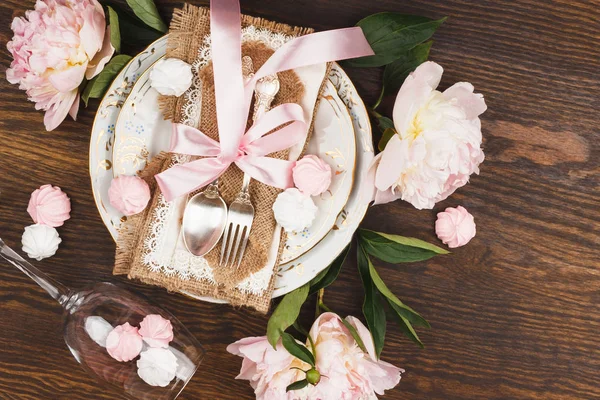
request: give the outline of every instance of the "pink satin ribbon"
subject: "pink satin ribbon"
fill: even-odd
[[[241,57],[241,17],[239,0],[211,0],[210,5],[212,56],[214,75],[217,120],[220,143],[210,138],[199,130],[183,124],[174,124],[170,152],[206,157],[186,164],[179,164],[155,176],[167,202],[201,188],[221,176],[233,162],[254,179],[268,185],[284,189],[293,186],[292,173],[294,162],[267,157],[271,153],[292,147],[304,138],[308,127],[303,115],[303,109],[297,104],[283,104],[267,112],[249,129],[245,130],[255,85],[260,78],[276,73],[305,66],[374,54],[361,29],[357,27],[321,32],[299,37],[287,42],[274,53],[245,85],[243,80]],[[268,135],[267,133],[284,124],[288,125]]]

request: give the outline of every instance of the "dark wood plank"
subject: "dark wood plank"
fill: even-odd
[[[427,262],[398,266],[380,264],[379,269],[391,288],[432,322],[432,330],[420,332],[427,349],[419,350],[391,326],[383,358],[407,369],[400,386],[385,397],[391,399],[534,399],[555,400],[600,398],[598,332],[600,328],[600,274],[598,256],[600,245],[600,131],[598,127],[600,78],[600,4],[597,0],[561,1],[524,0],[476,1],[461,0],[406,2],[345,0],[243,0],[242,11],[292,24],[313,26],[319,30],[348,26],[369,14],[380,11],[398,11],[436,17],[451,16],[436,35],[431,58],[446,67],[442,88],[460,80],[472,82],[486,97],[489,109],[483,118],[486,158],[481,175],[433,211],[418,211],[401,202],[372,208],[363,224],[367,227],[436,241],[433,229],[436,211],[461,203],[475,215],[479,234],[467,247],[455,250],[452,255]],[[95,208],[87,168],[89,134],[96,103],[81,112],[78,122],[68,121],[51,134],[43,131],[42,116],[16,87],[0,78],[0,236],[11,245],[18,248],[23,227],[31,223],[26,208],[30,192],[46,182],[62,187],[73,199],[72,219],[59,230],[64,242],[56,256],[39,264],[43,270],[72,287],[102,280],[120,282],[139,290],[167,307],[185,323],[209,351],[205,364],[181,397],[185,399],[253,399],[248,383],[235,380],[241,361],[224,350],[229,343],[246,336],[265,334],[266,317],[226,306],[206,304],[111,276],[114,245]],[[0,399],[115,399],[117,395],[102,388],[78,368],[61,339],[60,308],[17,271],[3,264],[0,275]],[[340,279],[325,293],[328,305],[343,314],[361,315],[362,290],[353,262],[348,262]],[[33,0],[4,0],[0,6],[0,41],[5,44],[11,38],[10,19],[33,7]],[[367,103],[375,100],[381,73],[374,70],[349,70]],[[157,0],[164,16],[182,3],[172,0]],[[2,73],[11,62],[7,50],[1,50]]]

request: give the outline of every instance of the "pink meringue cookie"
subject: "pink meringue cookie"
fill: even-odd
[[[108,192],[110,204],[125,215],[130,216],[139,213],[145,209],[151,197],[149,186],[144,180],[136,176],[127,176],[123,175],[113,179]]]
[[[332,173],[330,165],[320,158],[314,155],[308,155],[297,161],[293,169],[293,178],[295,186],[305,195],[316,196],[326,191],[330,186],[332,178]]]
[[[143,346],[143,342],[142,338],[138,332],[138,328],[132,326],[127,322],[118,326],[111,331],[106,338],[106,348],[110,356],[118,361],[123,362],[131,361],[139,355]]]
[[[440,240],[450,248],[454,248],[462,246],[468,243],[476,234],[476,225],[474,221],[474,218],[462,205],[455,208],[449,207],[443,212],[438,213],[435,226],[436,234]]]
[[[31,195],[27,210],[35,223],[52,227],[57,227],[62,226],[64,222],[70,218],[71,205],[69,197],[58,187],[47,184],[34,191]]]
[[[151,347],[156,347],[168,348],[169,344],[173,339],[173,328],[170,321],[157,314],[152,314],[145,317],[140,324],[139,334],[140,334],[145,342]]]

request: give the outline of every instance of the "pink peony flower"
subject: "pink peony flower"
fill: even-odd
[[[138,334],[138,328],[132,326],[127,322],[114,328],[108,335],[106,339],[106,348],[110,356],[118,361],[123,362],[131,361],[139,355],[142,349],[143,345],[142,337]]]
[[[473,216],[462,206],[459,206],[455,208],[447,207],[444,212],[438,213],[435,226],[436,234],[440,240],[450,248],[454,248],[462,246],[468,243],[476,234],[476,227]]]
[[[18,17],[13,20],[11,27],[14,33],[13,39],[8,43],[7,47],[13,57],[11,67],[5,72],[9,83],[19,84],[19,88],[26,91],[30,101],[36,102],[35,109],[45,111],[44,123],[48,131],[55,129],[69,114],[75,120],[79,105],[79,96],[78,89],[84,78],[91,79],[99,73],[115,51],[109,39],[110,34],[106,25],[104,12],[97,0],[38,0],[33,10],[26,11],[25,17]]]
[[[157,314],[152,314],[145,317],[140,324],[139,334],[140,334],[145,342],[151,347],[155,347],[168,348],[169,344],[173,339],[173,328],[170,321]]]
[[[136,176],[127,176],[123,175],[112,180],[111,185],[108,192],[110,204],[121,212],[127,216],[133,215],[139,213],[145,209],[151,197],[149,186],[144,180]]]
[[[478,166],[483,160],[481,124],[479,117],[487,108],[482,95],[474,93],[473,85],[463,82],[457,83],[443,92],[436,90],[443,72],[442,67],[432,62],[426,62],[421,65],[406,79],[397,96],[393,112],[394,127],[397,132],[390,140],[383,151],[374,159],[369,172],[369,191],[373,191],[372,197],[376,204],[387,203],[400,198],[410,203],[418,209],[431,209],[436,202],[443,200],[453,193],[456,189],[465,185],[472,173],[479,173]]]
[[[383,395],[385,390],[391,389],[399,383],[403,370],[383,361],[377,360],[372,337],[369,331],[360,320],[350,316],[346,319],[357,331],[366,348],[367,353],[363,352],[357,344],[350,332],[344,325],[340,317],[333,313],[324,313],[315,322],[310,330],[310,334],[316,346],[316,366],[322,377],[321,382],[315,386],[311,399],[332,399],[347,400],[375,398],[375,395]]]
[[[308,155],[297,161],[293,169],[293,178],[295,186],[305,195],[316,196],[326,191],[330,186],[332,178],[332,173],[330,165],[320,158],[314,155]]]
[[[348,329],[344,326],[340,317],[333,313],[323,313],[311,327],[310,335],[316,346],[316,368],[321,374],[321,381],[315,386],[310,385],[302,390],[286,393],[285,389],[289,384],[305,378],[305,373],[293,368],[300,368],[304,371],[311,369],[309,365],[291,356],[279,342],[276,351],[268,342],[266,337],[248,337],[228,346],[227,351],[244,358],[240,373],[236,379],[247,379],[255,390],[257,400],[303,399],[310,400],[352,400],[376,398],[375,395],[383,395],[385,390],[391,389],[399,383],[403,370],[385,362],[377,360],[371,334],[359,320],[353,317],[347,317],[347,321],[354,326],[366,347],[367,353],[363,352],[357,344]],[[306,346],[311,346],[307,341]]]
[[[295,400],[303,398],[311,398],[305,394],[313,388],[307,388],[300,391],[293,391],[286,393],[287,386],[296,381],[304,378],[304,373],[291,367],[297,367],[306,370],[311,366],[297,359],[288,353],[280,342],[277,346],[277,351],[272,347],[265,336],[261,337],[250,337],[242,339],[228,346],[227,351],[243,358],[241,370],[236,379],[248,380],[254,390],[257,400]]]
[[[57,187],[47,184],[34,191],[31,195],[27,210],[35,223],[56,227],[62,226],[70,217],[71,206],[69,197]]]

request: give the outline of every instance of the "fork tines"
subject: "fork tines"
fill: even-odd
[[[221,246],[220,267],[229,267],[237,269],[240,265],[244,255],[247,245],[252,224],[254,217],[254,208],[247,197],[240,196],[232,202],[229,209],[227,222],[223,236]]]

